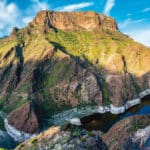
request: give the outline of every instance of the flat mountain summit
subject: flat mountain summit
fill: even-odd
[[[112,105],[116,107],[124,106],[128,100],[139,98],[139,93],[144,91],[150,88],[150,49],[141,44],[134,41],[134,40],[120,32],[114,19],[94,12],[64,12],[42,11],[23,29],[14,28],[10,36],[6,38],[0,39],[0,109],[8,114],[8,120],[9,124],[22,131],[29,133],[34,133],[40,130],[40,125],[43,119],[73,108],[81,108],[94,105],[103,107],[104,106],[110,107]]]
[[[103,14],[99,14],[94,12],[62,12],[46,11],[42,11],[38,13],[31,24],[34,26],[39,26],[37,27],[43,26],[47,26],[51,28],[58,29],[65,31],[85,30],[90,30],[97,29],[101,28],[115,31],[118,30],[117,24],[116,23],[112,18],[104,16]]]

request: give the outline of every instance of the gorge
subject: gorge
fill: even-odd
[[[106,115],[102,121],[108,124],[107,131],[114,123],[119,122],[127,116],[135,115],[139,115],[141,110],[148,107],[143,114],[150,114],[149,110],[150,102],[141,101],[144,97],[150,95],[150,49],[142,44],[136,42],[128,36],[120,32],[114,19],[95,12],[66,12],[40,11],[37,15],[27,27],[20,29],[14,28],[9,37],[0,39],[0,110],[6,113],[0,113],[0,115],[4,120],[5,128],[10,136],[19,142],[24,141],[30,137],[36,137],[42,131],[53,125],[61,126],[70,122],[74,124],[82,124],[84,128],[88,128],[89,119],[100,118]],[[132,106],[142,106],[136,113],[128,115]],[[102,128],[92,127],[92,129],[98,129],[102,131],[104,124]],[[110,118],[114,114],[112,118],[112,123]],[[86,120],[86,116],[90,116]],[[94,113],[99,113],[99,116]]]

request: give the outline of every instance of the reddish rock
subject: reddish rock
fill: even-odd
[[[118,28],[116,22],[112,18],[104,16],[104,15],[93,12],[62,12],[46,11],[42,11],[37,14],[37,15],[34,19],[34,20],[31,24],[34,26],[49,26],[50,28],[54,28],[64,30],[71,30],[69,31],[82,29],[89,30],[98,29],[98,28],[111,30],[115,31],[119,29]]]
[[[132,145],[132,140],[130,139],[134,138],[134,135],[138,129],[140,129],[144,128],[148,126],[150,121],[150,115],[138,115],[140,116],[135,116],[129,117],[115,124],[107,133],[102,136],[104,137],[102,137],[109,149],[110,150],[117,150],[119,149],[130,150],[130,148]]]
[[[71,104],[72,108],[73,107],[77,106],[80,102],[82,100],[83,102],[90,103],[93,101],[97,102],[98,105],[102,104],[102,93],[99,88],[97,81],[97,80],[94,74],[88,70],[81,72],[80,72],[69,81],[61,82],[61,83],[50,88],[50,92],[53,100],[58,104],[65,103]]]
[[[8,119],[8,123],[16,128],[21,131],[23,131],[29,133],[34,133],[38,131],[39,129],[39,125],[37,117],[34,111],[29,103],[25,104],[22,106],[18,108],[9,114]]]
[[[74,107],[82,103],[96,102],[100,106],[112,104],[116,106],[120,106],[124,105],[126,101],[134,98],[138,98],[140,92],[150,88],[150,49],[134,42],[129,38],[120,33],[114,20],[101,14],[90,12],[63,12],[41,11],[27,27],[19,30],[19,32],[15,27],[10,37],[15,37],[19,39],[9,38],[0,39],[1,50],[0,57],[0,96],[2,100],[1,107],[4,110],[8,110],[11,112],[9,116],[9,123],[24,131],[33,132],[38,129],[38,122],[34,111],[29,104],[16,109],[16,103],[22,104],[29,99],[34,101],[42,113],[36,115],[46,117],[45,114],[47,115],[55,113],[51,104],[58,104],[58,106],[68,105]],[[63,30],[62,34],[51,32],[58,30]],[[61,109],[56,107],[56,111]],[[47,98],[45,102],[45,97]],[[48,97],[50,101],[48,102]]]
[[[109,96],[113,104],[113,105],[118,106],[124,105],[126,101],[127,100],[131,100],[135,98],[136,93],[134,85],[130,75],[127,73],[125,74],[120,75],[116,74],[107,74],[106,77],[106,81],[108,85],[109,92]]]

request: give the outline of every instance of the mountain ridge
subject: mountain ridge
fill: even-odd
[[[37,127],[39,127],[44,118],[45,118],[75,107],[83,107],[95,105],[102,106],[102,107],[106,106],[110,107],[111,104],[117,107],[122,106],[129,100],[136,99],[139,93],[150,88],[150,49],[134,41],[120,32],[114,20],[103,15],[92,12],[63,12],[41,11],[27,27],[20,29],[14,28],[9,38],[0,39],[0,83],[1,87],[0,92],[0,108],[9,114],[8,117],[8,122],[13,125],[18,129],[26,132],[30,132],[30,124],[34,119],[32,133],[37,132]],[[25,120],[27,125],[25,128],[24,124]],[[20,120],[21,114],[24,119]]]
[[[48,26],[55,29],[67,30],[67,31],[83,29],[87,30],[91,30],[97,28],[103,27],[105,29],[114,30],[118,30],[118,28],[116,22],[112,18],[104,16],[104,15],[96,13],[91,11],[87,12],[69,12],[71,13],[66,12],[62,12],[46,11],[40,11],[31,23],[31,25],[36,26]]]

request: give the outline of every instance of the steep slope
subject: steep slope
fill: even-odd
[[[120,149],[129,150],[127,149],[135,150],[139,149],[140,150],[145,149],[149,149],[150,144],[148,141],[148,140],[150,137],[150,123],[149,125],[150,120],[150,116],[148,115],[142,116],[144,115],[138,116],[133,116],[125,119],[115,124],[107,133],[102,136],[102,138],[105,142],[109,150]]]
[[[106,134],[102,133],[99,131],[87,131],[81,128],[74,128],[69,131],[62,130],[60,127],[52,127],[36,136],[36,137],[27,140],[16,147],[16,150],[20,150],[37,149],[37,150],[44,149],[48,149],[53,150],[57,149],[68,150],[72,149],[75,150],[83,150],[87,149],[96,150],[141,150],[148,150],[149,148],[150,143],[148,141],[150,137],[149,135],[150,131],[150,127],[149,124],[150,120],[150,116],[148,115],[142,116],[144,115],[140,115],[138,116],[133,116],[122,120],[115,124]]]
[[[11,125],[13,125],[18,129],[27,132],[33,133],[39,130],[38,128],[43,119],[51,116],[57,113],[76,107],[82,107],[95,105],[100,106],[107,106],[107,109],[113,106],[117,107],[125,105],[127,101],[137,98],[139,103],[139,93],[150,88],[150,49],[140,44],[135,42],[130,38],[124,34],[120,33],[114,20],[101,14],[99,14],[92,12],[72,12],[70,13],[64,12],[41,11],[28,26],[22,29],[14,28],[10,36],[0,40],[0,109],[9,114],[8,121]],[[100,107],[100,112],[108,111]],[[132,105],[132,102],[130,102],[128,107]],[[24,125],[25,121],[27,122],[25,128]],[[143,95],[149,94],[149,90],[147,93]],[[19,119],[22,117],[27,119]]]

